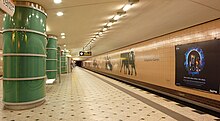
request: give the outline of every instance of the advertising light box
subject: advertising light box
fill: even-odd
[[[212,41],[207,41],[195,43],[181,45],[177,45],[175,48],[176,69],[175,80],[176,78],[175,84],[178,86],[183,86],[191,88],[200,89],[200,90],[209,91],[209,92],[219,94],[220,82],[220,40],[210,40]]]

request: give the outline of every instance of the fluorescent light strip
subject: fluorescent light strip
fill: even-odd
[[[122,8],[123,11],[127,11],[133,6],[131,4],[127,4]]]
[[[117,16],[116,14],[113,18],[113,20],[119,20],[121,16],[117,14]]]

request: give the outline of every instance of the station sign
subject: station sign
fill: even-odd
[[[5,12],[11,16],[13,16],[15,11],[15,6],[13,2],[11,1],[13,0],[0,0],[0,8]]]
[[[92,56],[92,52],[91,51],[87,52],[81,51],[79,53],[80,56]]]

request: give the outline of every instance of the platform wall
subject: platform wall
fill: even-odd
[[[83,62],[83,67],[92,70],[115,76],[124,78],[134,82],[137,81],[139,85],[144,85],[146,86],[151,85],[153,89],[155,85],[156,86],[161,87],[161,92],[164,89],[168,89],[167,93],[178,92],[174,94],[180,97],[187,98],[193,98],[197,96],[199,97],[196,101],[202,103],[206,102],[200,101],[204,96],[204,99],[211,99],[207,103],[215,103],[212,105],[220,105],[220,94],[214,94],[209,91],[181,86],[177,86],[175,77],[176,73],[175,50],[176,52],[175,46],[180,45],[184,45],[190,43],[198,43],[208,41],[212,41],[220,38],[220,19],[211,21],[201,24],[178,31],[171,33],[158,37],[128,46],[96,56],[90,58]],[[122,60],[126,58],[126,54],[122,55],[124,53],[129,53],[133,51],[133,65],[128,63],[129,67],[123,66],[127,63]],[[216,67],[216,76],[218,75],[220,67]],[[126,68],[130,68],[130,75],[128,71]],[[136,35],[134,32],[134,36],[138,36],[138,31]],[[133,70],[133,74],[131,76],[131,70]],[[135,76],[135,71],[136,70],[137,74]],[[156,89],[160,91],[160,88]],[[187,97],[187,94],[191,96]],[[134,69],[134,64],[136,68]]]

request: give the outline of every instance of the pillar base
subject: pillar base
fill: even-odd
[[[41,105],[45,102],[45,98],[44,98],[34,101],[22,103],[11,103],[3,102],[4,106],[4,109],[15,110],[22,110],[29,109],[37,107]]]
[[[54,84],[56,81],[56,79],[47,79],[46,81],[46,85]]]

